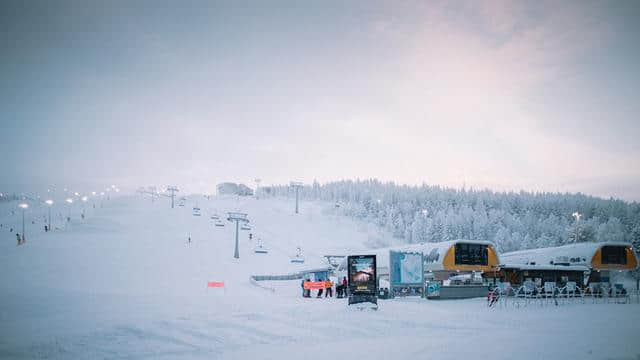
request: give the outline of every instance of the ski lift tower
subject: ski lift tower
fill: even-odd
[[[296,194],[296,200],[295,213],[298,214],[299,212],[299,190],[303,185],[303,183],[301,182],[291,181],[290,184],[291,187],[295,188]]]
[[[229,211],[227,220],[230,221],[235,221],[236,226],[235,237],[235,247],[234,258],[238,259],[239,257],[239,224],[241,221],[244,225],[244,223],[248,223],[249,221],[247,218],[247,213],[230,212]]]
[[[171,206],[172,210],[174,208],[174,204],[175,192],[179,192],[179,188],[178,190],[177,186],[168,186],[167,189],[171,194],[170,196],[171,198]]]

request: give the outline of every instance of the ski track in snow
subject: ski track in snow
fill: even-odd
[[[295,216],[291,199],[212,198],[190,197],[184,207],[169,208],[168,201],[131,196],[106,201],[103,208],[88,208],[86,220],[79,220],[80,205],[70,206],[73,223],[66,226],[59,218],[56,224],[61,230],[46,234],[40,230],[46,207],[32,206],[30,215],[36,223],[27,223],[27,245],[15,246],[15,234],[3,227],[0,232],[0,359],[287,359],[291,358],[320,359],[343,357],[362,351],[374,359],[405,358],[431,358],[452,359],[486,357],[497,359],[581,358],[586,359],[637,359],[640,355],[640,344],[634,339],[640,327],[640,304],[575,303],[558,306],[531,304],[525,308],[488,309],[484,299],[449,301],[428,301],[416,299],[381,300],[378,312],[348,311],[345,299],[301,299],[299,281],[266,282],[277,291],[271,292],[249,284],[250,274],[285,274],[322,263],[322,253],[363,252],[370,235],[360,223],[333,215],[330,204],[301,202],[301,214]],[[216,227],[210,217],[214,212],[224,218],[227,211],[245,211],[250,215],[252,231],[241,231],[240,260],[232,259],[234,226],[225,221],[225,228]],[[13,204],[0,204],[0,222],[15,225],[22,219],[10,214]],[[299,245],[308,261],[304,266],[289,263]],[[252,253],[259,236],[270,252],[267,256]],[[226,289],[206,289],[206,281],[225,281]],[[197,200],[203,216],[192,216],[191,209]],[[254,233],[254,240],[248,240],[248,232]]]

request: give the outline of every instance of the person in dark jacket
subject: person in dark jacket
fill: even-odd
[[[323,289],[321,288],[319,289],[318,290],[317,298],[321,298],[321,297],[323,293]],[[316,280],[319,282],[320,282],[324,281],[321,279]]]
[[[325,282],[325,299],[328,295],[328,297],[332,297],[333,291],[332,289],[333,285],[329,278]]]

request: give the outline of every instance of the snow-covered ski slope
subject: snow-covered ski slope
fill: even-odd
[[[250,285],[250,274],[283,274],[322,264],[322,255],[366,251],[368,244],[376,243],[366,225],[333,215],[331,204],[303,202],[298,216],[290,199],[255,200],[250,198],[190,196],[183,207],[169,208],[169,200],[132,196],[112,199],[93,209],[87,202],[85,220],[78,218],[82,204],[54,205],[54,225],[60,229],[48,234],[41,230],[47,209],[34,203],[27,213],[27,244],[16,247],[15,227],[21,228],[21,213],[10,214],[16,203],[0,204],[0,335],[0,359],[46,358],[53,359],[139,358],[182,359],[327,359],[358,353],[377,359],[431,358],[452,359],[487,357],[498,359],[580,358],[587,359],[632,359],[640,355],[640,345],[635,339],[640,325],[640,305],[582,304],[543,307],[530,305],[527,309],[487,309],[483,299],[456,301],[394,300],[381,302],[378,312],[349,312],[343,299],[301,299],[299,281],[269,283],[276,291],[272,292]],[[240,260],[233,259],[235,226],[225,220],[228,210],[249,213],[251,231],[240,231]],[[301,265],[289,262],[300,245],[307,262]],[[259,237],[270,252],[266,255],[252,253]],[[225,281],[225,289],[207,289],[207,281]],[[66,225],[56,212],[71,213],[73,223]],[[225,227],[214,227],[213,213],[222,217]],[[197,204],[203,216],[192,216],[192,208]],[[11,234],[5,226],[15,228]]]

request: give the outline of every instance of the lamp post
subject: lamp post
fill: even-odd
[[[86,218],[85,217],[85,205],[88,199],[88,197],[87,196],[83,196],[81,199],[83,202],[82,215],[82,219]]]
[[[575,235],[574,239],[575,243],[578,243],[579,239],[579,224],[580,218],[584,215],[577,212],[575,212],[571,215],[576,219],[576,223]]]
[[[65,200],[69,205],[67,221],[68,222],[70,221],[71,217],[70,215],[71,211],[71,204],[73,203],[73,199],[72,198],[68,198]]]
[[[21,203],[18,205],[22,210],[22,242],[26,241],[25,230],[25,210],[29,207],[27,203]]]
[[[51,222],[51,208],[54,202],[50,199],[49,199],[44,202],[48,205],[48,231],[51,231],[52,227]]]
[[[230,212],[229,211],[227,220],[230,221],[235,221],[236,225],[235,238],[235,247],[234,258],[238,259],[239,257],[239,224],[240,222],[244,223],[248,223],[249,221],[247,218],[247,214],[245,213]]]
[[[253,180],[256,184],[255,197],[257,200],[259,197],[258,195],[259,187],[261,180],[262,179],[257,178]]]

